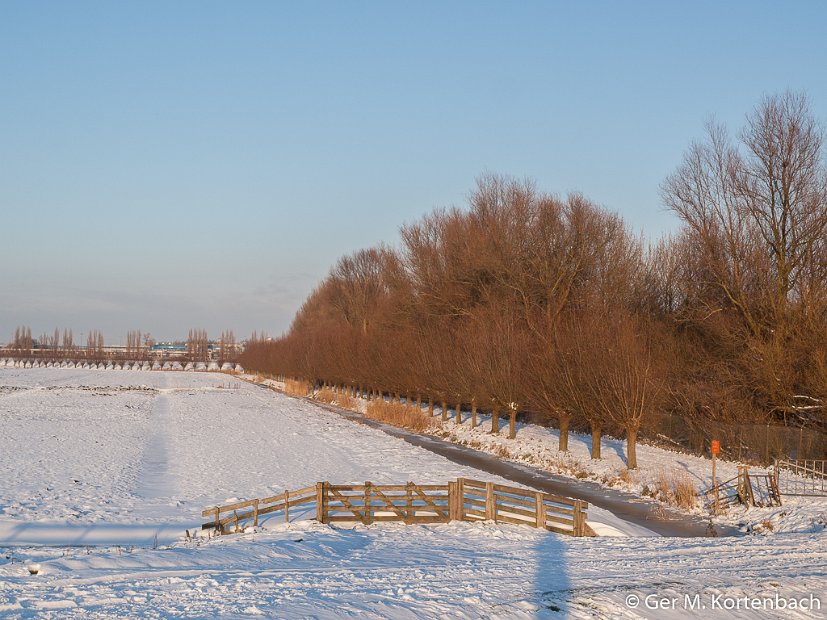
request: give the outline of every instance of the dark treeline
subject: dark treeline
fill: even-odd
[[[639,433],[666,434],[665,418],[706,438],[733,424],[758,424],[824,430],[827,381],[827,168],[824,163],[823,130],[813,118],[804,95],[786,94],[767,99],[753,111],[735,140],[723,128],[710,124],[706,139],[690,146],[681,165],[662,185],[663,202],[683,221],[680,232],[651,245],[632,232],[619,215],[606,211],[577,193],[563,198],[540,192],[533,183],[490,175],[479,180],[466,209],[441,209],[402,229],[398,248],[372,247],[341,259],[300,308],[287,334],[273,341],[250,341],[240,362],[248,369],[306,379],[316,384],[344,384],[421,400],[494,412],[495,428],[501,414],[513,421],[519,413],[561,429],[561,451],[566,449],[569,428],[592,430],[594,457],[598,457],[602,432],[621,433],[628,439],[628,467],[636,467],[635,443]]]

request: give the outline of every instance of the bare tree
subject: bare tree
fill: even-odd
[[[209,344],[207,332],[203,329],[190,329],[188,333],[187,344],[187,355],[190,362],[206,362],[209,358]]]
[[[74,346],[73,333],[71,329],[65,328],[63,332],[62,344],[62,348],[64,356],[68,357],[72,355],[74,350]]]
[[[723,127],[709,123],[707,142],[692,144],[680,168],[664,182],[662,193],[666,203],[685,222],[688,245],[695,249],[693,280],[708,285],[694,296],[694,319],[700,329],[714,313],[731,314],[738,318],[743,333],[739,349],[745,352],[740,363],[742,380],[759,398],[756,404],[781,413],[796,409],[796,395],[800,386],[806,383],[807,368],[798,368],[804,358],[794,352],[802,345],[797,325],[803,320],[813,320],[816,330],[824,321],[824,285],[827,275],[824,246],[827,238],[827,176],[823,156],[824,131],[811,115],[805,95],[788,93],[766,98],[748,118],[738,144],[734,144]]]

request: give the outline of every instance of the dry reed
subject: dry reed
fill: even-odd
[[[691,510],[695,505],[698,493],[697,489],[687,472],[673,471],[668,476],[664,471],[660,471],[655,479],[655,491],[654,496],[659,500],[669,505],[676,506],[685,510]]]
[[[311,394],[311,385],[306,381],[289,379],[285,379],[284,384],[284,389],[287,394],[295,396],[305,397]]]
[[[346,394],[336,392],[329,388],[323,388],[314,394],[314,399],[326,403],[355,411],[358,411],[358,403],[356,399]]]
[[[387,423],[419,432],[425,431],[435,426],[436,422],[425,413],[413,406],[393,402],[379,401],[372,401],[367,404],[366,416],[375,420]]]

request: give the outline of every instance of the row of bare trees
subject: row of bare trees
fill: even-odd
[[[498,427],[500,412],[510,416],[512,437],[518,411],[549,422],[560,428],[560,450],[567,450],[570,427],[592,430],[592,457],[599,458],[601,432],[622,432],[628,440],[628,467],[636,467],[636,438],[662,414],[681,417],[688,426],[708,432],[717,423],[750,422],[824,428],[827,417],[827,175],[823,130],[811,115],[805,96],[789,93],[765,99],[752,113],[735,141],[720,126],[710,125],[706,139],[690,147],[681,166],[662,185],[663,202],[684,222],[679,233],[649,246],[631,232],[619,215],[605,211],[577,193],[563,198],[539,192],[532,183],[490,175],[480,180],[465,209],[442,209],[402,228],[399,249],[378,246],[342,258],[302,305],[288,333],[277,339],[251,339],[240,362],[247,368],[329,384],[346,384],[432,402],[492,411],[492,431]]]
[[[578,194],[562,199],[538,192],[531,183],[490,176],[480,180],[467,211],[442,210],[402,229],[402,244],[398,253],[385,247],[363,250],[341,260],[300,309],[288,335],[274,341],[249,343],[241,362],[248,367],[325,382],[358,385],[442,403],[443,416],[448,404],[492,411],[492,430],[498,429],[500,413],[508,415],[512,438],[518,412],[531,412],[535,417],[555,420],[561,430],[561,449],[566,449],[570,422],[590,426],[595,438],[593,456],[599,457],[600,435],[604,428],[623,429],[629,442],[629,466],[635,467],[635,441],[644,417],[652,412],[663,395],[667,370],[660,340],[649,336],[656,329],[640,298],[645,289],[646,255],[641,240],[632,234],[617,215],[607,213]]]
[[[30,357],[35,348],[47,352],[51,355],[59,357],[75,349],[73,333],[71,329],[64,329],[61,341],[61,332],[57,327],[51,335],[44,332],[38,339],[33,339],[30,326],[18,326],[15,330],[13,340],[5,347],[6,351],[20,357]]]
[[[89,330],[84,347],[75,344],[72,329],[64,329],[62,334],[56,327],[52,335],[44,333],[37,339],[32,338],[31,328],[27,326],[16,327],[14,338],[5,348],[4,352],[12,356],[24,358],[35,357],[55,360],[80,358],[100,362],[110,359],[116,360],[149,360],[151,348],[155,343],[150,334],[135,330],[128,331],[125,348],[106,348],[103,333],[98,330]],[[219,340],[215,342],[209,340],[206,330],[200,329],[190,329],[186,344],[186,354],[184,358],[194,362],[209,360],[216,356],[220,363],[235,361],[238,354],[238,345],[232,330],[222,331]],[[216,350],[217,356],[211,355],[212,348]]]
[[[252,343],[243,360],[244,366],[321,381],[365,386],[441,401],[484,407],[494,413],[507,412],[512,422],[520,410],[552,421],[561,429],[561,449],[567,449],[567,431],[573,425],[592,429],[594,456],[599,456],[599,436],[605,430],[622,431],[628,439],[628,466],[634,467],[637,434],[662,413],[708,433],[717,423],[748,422],[824,429],[827,397],[827,178],[823,128],[816,122],[803,95],[789,93],[767,98],[747,117],[747,124],[733,140],[722,127],[710,124],[706,138],[690,147],[683,162],[662,186],[663,201],[684,223],[679,233],[647,247],[619,218],[576,194],[561,198],[538,192],[533,184],[491,176],[481,179],[465,210],[440,210],[401,230],[400,249],[372,248],[341,259],[300,309],[288,333],[275,341]]]

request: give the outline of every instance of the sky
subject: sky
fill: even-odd
[[[0,0],[0,343],[10,340],[17,325],[28,325],[35,336],[69,327],[76,335],[98,328],[112,345],[125,342],[127,331],[138,329],[160,340],[185,338],[189,328],[205,328],[212,337],[231,328],[240,339],[255,330],[277,335],[286,330],[303,300],[340,256],[381,243],[395,244],[399,228],[440,207],[464,206],[477,178],[487,172],[531,179],[541,191],[562,194],[577,190],[624,219],[651,240],[678,230],[680,224],[659,199],[659,187],[712,117],[736,131],[763,97],[788,90],[807,92],[815,117],[827,122],[826,3],[820,2],[350,2],[60,2]]]

